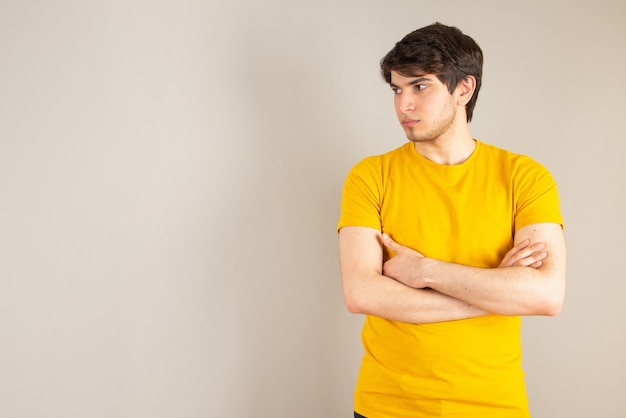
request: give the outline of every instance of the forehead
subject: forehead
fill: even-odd
[[[396,71],[391,71],[390,76],[391,74],[391,84],[398,86],[415,84],[417,82],[426,82],[441,83],[437,76],[433,74],[415,74],[410,76],[401,74]]]

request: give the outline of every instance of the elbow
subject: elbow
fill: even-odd
[[[358,299],[344,295],[344,302],[346,307],[348,311],[349,312],[353,314],[359,314],[364,313],[362,307],[361,302],[358,301]]]
[[[348,311],[353,314],[366,314],[367,310],[365,300],[365,298],[357,292],[353,290],[344,289],[344,303]]]
[[[359,314],[363,313],[361,308],[356,304],[355,303],[346,301],[345,305],[349,313],[354,314]]]
[[[562,295],[548,305],[546,315],[549,316],[558,316],[561,312],[563,308],[564,303],[564,299],[563,295]]]
[[[557,316],[561,313],[564,303],[564,289],[556,289],[547,294],[542,299],[538,307],[538,314],[553,317]]]
[[[560,314],[562,310],[563,304],[562,302],[558,303],[559,302],[551,302],[549,303],[545,303],[543,307],[542,306],[542,311],[541,313],[542,315],[554,317],[559,315]]]

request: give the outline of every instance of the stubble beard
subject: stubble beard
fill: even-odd
[[[427,130],[423,131],[419,128],[419,124],[415,127],[406,128],[405,130],[408,140],[415,143],[421,143],[435,141],[447,132],[448,132],[453,125],[456,118],[457,110],[455,106],[452,103],[443,109],[438,117]]]

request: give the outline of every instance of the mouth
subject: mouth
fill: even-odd
[[[418,124],[420,120],[410,119],[406,118],[408,119],[404,119],[401,121],[401,125],[406,128],[409,128],[414,126]]]

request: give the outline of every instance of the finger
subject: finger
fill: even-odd
[[[513,246],[505,255],[501,263],[503,265],[511,265],[520,258],[519,255],[522,250],[530,244],[530,240],[527,239]]]
[[[522,260],[530,257],[535,254],[539,254],[545,247],[545,243],[536,243],[520,250],[516,254],[511,254],[510,260],[514,262],[512,263],[516,263]]]
[[[547,252],[543,251],[539,252],[536,252],[522,259],[518,260],[515,264],[517,266],[531,267],[535,262],[541,261],[541,262],[548,256]]]
[[[524,259],[532,256],[533,255],[541,254],[542,250],[546,246],[542,244],[538,244],[535,248],[535,246],[531,246],[526,248],[518,253],[515,258],[518,260]]]
[[[542,242],[533,244],[529,247],[531,250],[536,252],[537,251],[543,250],[546,246],[546,244]]]
[[[382,236],[382,241],[385,246],[386,247],[393,251],[397,253],[398,251],[402,249],[402,246],[395,242],[387,233],[383,233]]]
[[[527,239],[515,245],[512,249],[508,251],[500,264],[500,267],[522,266],[529,267],[534,263],[545,258],[548,254],[543,254],[542,250],[546,247],[546,243],[535,243],[531,244],[529,239]]]
[[[520,250],[526,247],[530,244],[530,240],[529,239],[525,239],[519,243],[513,246],[513,247],[509,252],[519,251]]]
[[[515,265],[519,258],[519,252],[523,249],[530,244],[530,240],[526,239],[515,245],[506,253],[500,264],[500,267],[509,267]]]

